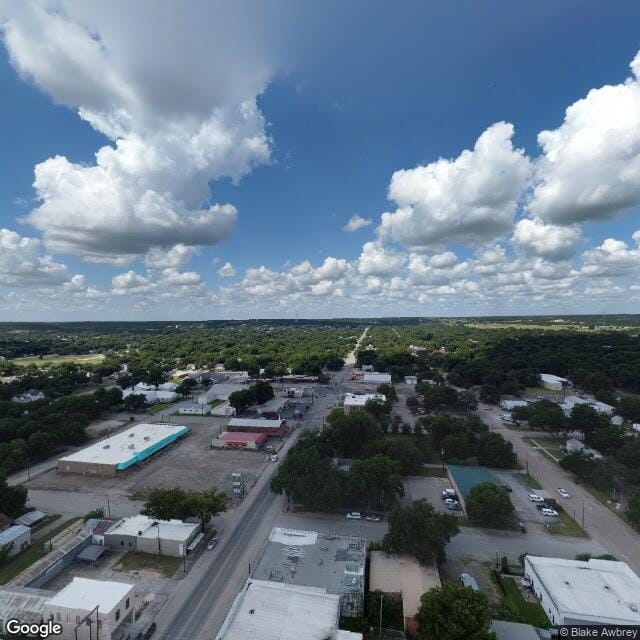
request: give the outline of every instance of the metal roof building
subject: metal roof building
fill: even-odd
[[[28,527],[32,527],[46,518],[47,514],[41,511],[34,510],[26,513],[15,519],[14,523],[24,525]]]
[[[361,634],[339,631],[338,626],[340,599],[338,595],[330,594],[323,588],[311,587],[250,579],[236,599],[216,638],[218,640],[244,640],[248,638],[252,640],[357,640],[362,638]]]
[[[287,431],[287,422],[283,419],[275,419],[235,418],[231,418],[227,426],[227,432],[243,432],[265,433],[275,437],[282,437]]]
[[[145,460],[157,452],[189,433],[189,429],[185,426],[159,423],[149,424],[140,423],[124,431],[58,460],[57,468],[58,472],[109,476],[113,476]]]
[[[370,383],[384,384],[385,383],[391,383],[391,374],[375,372],[366,372],[363,377],[363,381],[365,384]]]
[[[340,595],[340,614],[345,617],[357,616],[362,611],[364,594],[364,571],[367,547],[365,538],[280,528],[276,527],[271,532],[268,543],[253,573],[253,578],[259,580],[268,580],[281,583],[324,588],[329,593]]]
[[[221,448],[226,447],[232,448],[257,449],[267,440],[269,434],[263,433],[241,432],[223,432],[218,437],[213,439],[212,446]]]
[[[640,579],[625,562],[592,559],[584,561],[532,556],[526,555],[524,564],[525,574],[531,581],[533,590],[552,624],[583,625],[591,624],[628,625],[640,625]]]
[[[16,618],[22,622],[30,624],[42,622],[43,616],[43,612],[45,603],[54,593],[50,591],[20,587],[1,586],[0,589],[0,633],[4,633],[6,621],[12,618]]]
[[[0,549],[6,545],[12,545],[8,553],[9,557],[15,556],[24,550],[30,545],[31,537],[31,531],[29,527],[21,524],[17,525],[14,525],[0,533]]]

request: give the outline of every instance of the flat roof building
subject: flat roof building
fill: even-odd
[[[257,407],[257,410],[260,415],[270,415],[279,416],[290,403],[290,399],[286,397],[275,397],[268,401]]]
[[[363,381],[365,384],[370,383],[382,384],[387,383],[391,383],[391,374],[375,372],[366,372],[363,377]]]
[[[61,624],[64,629],[59,637],[65,640],[86,640],[95,637],[99,626],[99,637],[104,640],[121,637],[121,626],[133,620],[136,603],[135,588],[132,584],[75,577],[72,582],[44,603],[44,619],[50,619]]]
[[[386,402],[386,396],[383,394],[365,394],[359,395],[348,393],[345,396],[343,405],[345,412],[349,413],[350,412],[356,410],[364,409],[368,401],[378,401],[383,403]]]
[[[346,632],[338,630],[340,597],[321,588],[250,579],[234,602],[215,640],[294,640],[358,640],[362,638],[362,634]]]
[[[185,426],[158,423],[154,424],[147,424],[141,423],[79,451],[59,459],[57,465],[57,471],[65,473],[79,473],[89,475],[114,476],[142,461],[189,433],[189,429]]]
[[[422,594],[430,590],[442,586],[436,563],[427,566],[419,563],[414,557],[404,554],[388,554],[382,551],[370,551],[369,591],[381,591],[385,593],[399,593],[402,597],[403,615],[405,623],[405,631],[417,635],[417,625],[415,617],[420,607]]]
[[[532,588],[549,619],[554,625],[586,625],[590,624],[631,625],[640,625],[640,579],[624,562],[592,559],[584,561],[532,556],[526,555],[524,564],[525,574],[531,582]]]
[[[466,512],[466,501],[472,488],[483,483],[488,482],[499,485],[499,481],[484,467],[477,466],[447,465],[447,474],[452,486],[458,495],[461,505]]]
[[[552,390],[562,390],[568,386],[569,386],[569,380],[552,374],[540,373],[540,377],[542,386],[547,389]]]
[[[37,510],[33,510],[25,513],[19,517],[14,520],[14,524],[21,524],[31,528],[46,518],[47,514],[41,511]]]
[[[281,437],[287,433],[287,424],[285,419],[273,419],[237,418],[233,417],[229,422],[227,426],[227,431],[232,432],[244,432],[265,433],[275,437]]]
[[[253,573],[253,579],[305,586],[325,588],[328,593],[340,595],[340,615],[344,617],[356,617],[363,611],[364,589],[364,571],[367,547],[366,538],[288,529],[276,527],[271,532],[268,543]]]
[[[104,544],[109,547],[122,550],[141,552],[157,555],[180,557],[186,556],[188,546],[198,535],[200,531],[200,524],[183,522],[179,520],[161,520],[142,515],[135,515],[121,520],[104,533]]]
[[[239,448],[255,450],[262,446],[269,436],[264,433],[240,432],[223,432],[218,437],[213,439],[212,446],[219,448]]]

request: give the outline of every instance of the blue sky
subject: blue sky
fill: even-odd
[[[177,19],[170,3],[113,4],[44,0],[27,8],[1,4],[5,47],[0,59],[2,162],[0,177],[0,319],[127,319],[367,315],[457,315],[636,311],[640,300],[640,214],[640,94],[630,66],[640,48],[640,5],[630,1],[383,3],[274,4],[269,9],[247,2],[230,11],[224,4],[194,3],[193,15]],[[488,129],[486,151],[460,157]],[[352,233],[342,230],[355,215],[370,222]],[[555,132],[547,151],[538,144],[538,134],[547,129]],[[417,169],[393,180],[395,171]],[[580,101],[572,118],[564,111]],[[589,95],[607,84],[611,91]]]

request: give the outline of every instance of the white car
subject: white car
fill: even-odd
[[[272,463],[274,463],[278,461],[278,456],[274,454],[275,455],[271,455],[270,459]]]
[[[569,492],[562,488],[558,488],[557,491],[560,496],[566,499],[568,499],[571,497]]]
[[[347,519],[360,520],[362,519],[361,513],[359,512],[349,512],[351,513],[347,513],[346,517]]]
[[[544,502],[544,498],[536,494],[528,494],[528,497],[530,501],[535,502],[540,502],[538,503]]]
[[[555,510],[550,508],[543,508],[541,511],[542,515],[549,517],[558,517],[559,513]]]
[[[375,522],[381,522],[381,518],[379,516],[373,515],[367,515],[365,519],[368,521]]]

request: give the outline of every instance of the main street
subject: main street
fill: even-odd
[[[534,477],[549,495],[559,500],[567,512],[574,514],[577,521],[582,524],[584,512],[584,528],[594,540],[605,548],[618,559],[627,562],[636,572],[640,572],[640,536],[627,524],[581,486],[575,483],[569,474],[538,451],[531,448],[524,440],[529,434],[507,428],[500,418],[500,410],[495,408],[487,409],[480,407],[479,413],[483,420],[512,443],[520,464],[528,468],[530,475]],[[561,498],[557,493],[558,486],[567,489],[572,496],[568,500]]]
[[[156,619],[158,637],[168,640],[193,640],[201,638],[214,638],[233,602],[249,575],[251,566],[257,561],[274,522],[284,509],[284,499],[270,492],[269,485],[278,465],[304,430],[321,426],[325,417],[336,403],[345,382],[351,378],[352,364],[335,373],[327,388],[326,395],[318,397],[305,416],[299,429],[292,434],[279,454],[280,462],[267,468],[249,494],[237,509],[216,521],[219,532],[220,542],[213,551],[203,553],[202,557],[180,584],[170,599],[160,612]],[[347,357],[351,363],[355,360],[351,352]],[[366,328],[361,337],[366,334]]]

